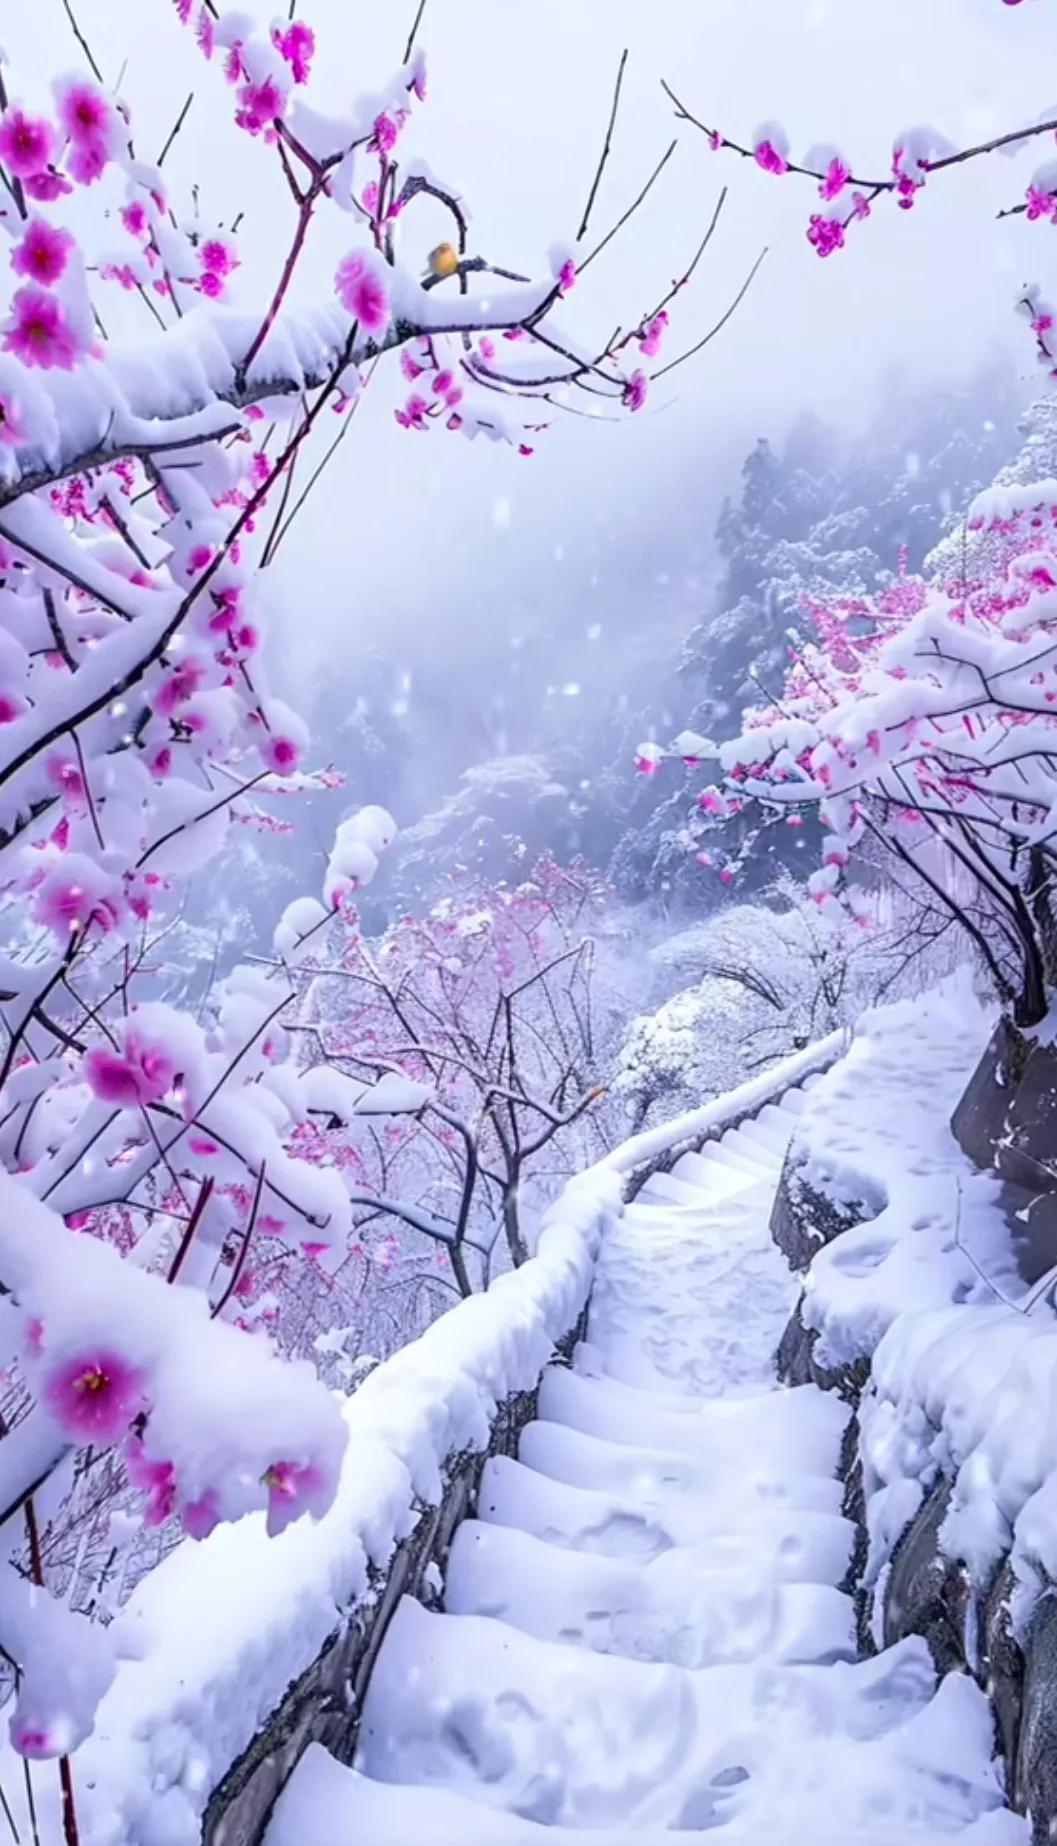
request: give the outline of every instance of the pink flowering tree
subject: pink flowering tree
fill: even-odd
[[[873,845],[910,878],[911,898],[934,933],[936,917],[958,923],[1018,1023],[1032,1026],[1048,1012],[1057,963],[1052,887],[1057,789],[1053,781],[1057,692],[1055,482],[984,495],[973,508],[957,573],[935,583],[901,577],[879,597],[815,602],[805,610],[814,631],[806,641],[793,631],[788,682],[746,718],[742,735],[720,749],[687,733],[672,748],[688,761],[719,757],[726,782],[703,789],[686,843],[726,884],[735,882],[743,849],[714,851],[702,835],[736,822],[741,842],[775,821],[796,827],[813,808],[827,827],[822,865],[809,882],[819,909],[835,914],[842,904],[869,928],[871,907],[855,869]],[[702,120],[665,84],[678,117],[704,134],[712,149],[753,161],[765,174],[816,189],[806,236],[822,258],[841,250],[853,228],[887,205],[909,212],[950,170],[1001,151],[1036,150],[1057,133],[1057,115],[1050,109],[1029,123],[971,146],[957,147],[930,128],[895,134],[890,171],[867,176],[843,150],[822,144],[796,157],[782,127],[768,122],[741,140]],[[1057,163],[1047,158],[1002,215],[1057,223]],[[1015,305],[1031,324],[1038,361],[1057,376],[1057,319],[1038,284],[1023,288]],[[639,770],[656,774],[668,752],[653,742],[640,749]]]
[[[263,1317],[250,1314],[244,1272],[262,1235],[310,1259],[345,1251],[355,1223],[342,1173],[298,1145],[305,1104],[302,1064],[291,1055],[292,966],[371,874],[393,830],[388,814],[369,809],[341,828],[322,893],[290,908],[276,937],[281,963],[237,967],[214,993],[203,1019],[158,996],[167,933],[185,879],[221,850],[232,823],[269,813],[270,797],[311,783],[304,726],[268,682],[263,574],[384,359],[404,374],[396,416],[408,432],[489,437],[531,453],[539,429],[577,394],[638,411],[672,302],[705,250],[646,313],[621,310],[622,334],[591,348],[562,332],[560,306],[616,232],[592,232],[611,133],[572,240],[541,278],[519,277],[473,246],[463,200],[402,151],[405,128],[426,97],[425,59],[413,43],[385,89],[331,117],[307,101],[316,43],[308,25],[289,18],[270,31],[204,0],[177,0],[174,28],[195,34],[208,78],[286,190],[292,222],[277,276],[262,300],[244,287],[234,229],[210,219],[206,193],[178,196],[159,160],[145,158],[127,105],[87,73],[42,86],[34,72],[0,73],[0,591],[0,874],[9,925],[0,962],[0,1276],[11,1414],[0,1450],[0,1522],[20,1564],[0,1577],[0,1646],[17,1676],[11,1738],[24,1757],[59,1758],[67,1842],[78,1837],[70,1760],[115,1669],[105,1636],[47,1597],[40,1521],[90,1455],[126,1469],[148,1526],[178,1519],[191,1537],[258,1509],[273,1530],[331,1503],[344,1440],[342,1419],[310,1366],[280,1363]],[[324,214],[343,227],[345,252],[321,297],[307,299],[301,261]],[[420,205],[447,213],[451,240],[417,253],[416,221]],[[546,1106],[561,1121],[582,1101],[571,1067]],[[508,1135],[521,1136],[517,1070],[507,1069]],[[416,1049],[393,1054],[429,1069],[420,1021]]]
[[[301,1014],[307,1084],[313,1093],[312,1120],[301,1135],[345,1173],[357,1232],[352,1244],[360,1266],[375,1262],[374,1280],[422,1290],[424,1272],[435,1291],[465,1295],[488,1283],[496,1259],[518,1266],[530,1252],[533,1217],[561,1179],[606,1149],[603,1074],[615,1034],[615,985],[597,974],[610,930],[608,888],[585,864],[562,867],[545,856],[517,887],[464,884],[423,917],[402,917],[375,943],[364,937],[354,916],[345,915],[339,955],[314,974]]]
[[[1057,482],[989,490],[972,507],[959,574],[934,582],[902,574],[875,597],[808,602],[803,633],[792,630],[787,679],[771,700],[744,714],[742,734],[716,751],[725,779],[701,789],[686,843],[729,883],[740,870],[740,847],[732,853],[725,834],[732,816],[743,826],[797,825],[815,811],[826,829],[821,862],[808,884],[822,915],[852,915],[865,930],[873,927],[876,859],[911,898],[934,939],[936,917],[959,926],[1020,1026],[1031,1026],[1046,1016],[1057,971],[1057,941],[1051,888],[1057,861]]]

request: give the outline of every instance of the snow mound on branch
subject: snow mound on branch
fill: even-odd
[[[388,1073],[363,1093],[355,1107],[355,1112],[360,1115],[413,1114],[421,1110],[437,1093],[432,1086],[396,1073]]]
[[[848,1053],[812,1090],[790,1151],[799,1177],[814,1191],[841,1207],[861,1206],[864,1220],[818,1252],[807,1276],[802,1314],[806,1325],[818,1331],[817,1358],[828,1367],[870,1358],[883,1335],[912,1301],[916,1308],[945,1308],[958,1301],[994,1302],[994,1289],[1017,1288],[1007,1232],[998,1204],[999,1182],[972,1167],[957,1145],[947,1122],[986,1041],[993,1019],[975,997],[968,974],[962,970],[925,996],[876,1009],[863,1017]]]

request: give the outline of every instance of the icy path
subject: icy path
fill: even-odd
[[[795,1095],[648,1185],[605,1245],[592,1298],[588,1336],[571,1370],[554,1367],[543,1377],[538,1418],[523,1431],[518,1460],[493,1459],[485,1470],[477,1517],[458,1529],[447,1570],[443,1615],[405,1598],[387,1634],[366,1698],[356,1772],[312,1747],[281,1800],[267,1846],[602,1846],[626,1834],[640,1842],[719,1839],[761,1846],[890,1846],[957,1839],[964,1846],[1022,1846],[1026,1827],[1002,1808],[989,1710],[973,1683],[953,1675],[937,1688],[925,1644],[909,1640],[872,1661],[855,1662],[852,1603],[841,1591],[854,1533],[841,1514],[836,1468],[847,1411],[832,1395],[775,1386],[772,1358],[794,1291],[767,1229],[776,1178],[799,1098]]]

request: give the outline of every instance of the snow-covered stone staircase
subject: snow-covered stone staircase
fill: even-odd
[[[585,1339],[570,1368],[549,1368],[515,1459],[495,1457],[485,1467],[476,1515],[458,1528],[446,1570],[442,1613],[405,1598],[388,1630],[364,1700],[356,1769],[347,1769],[313,1744],[278,1803],[267,1846],[602,1846],[625,1835],[653,1843],[718,1836],[758,1846],[886,1846],[957,1839],[965,1846],[1019,1846],[1025,1831],[1003,1805],[987,1704],[971,1681],[953,1675],[937,1687],[925,1643],[911,1639],[871,1660],[856,1660],[852,1601],[842,1590],[855,1534],[842,1515],[837,1466],[847,1409],[813,1387],[777,1388],[771,1358],[791,1303],[791,1283],[767,1233],[771,1201],[801,1096],[796,1092],[649,1180],[602,1247]]]

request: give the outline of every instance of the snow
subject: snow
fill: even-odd
[[[745,1839],[812,1838],[816,1794],[843,1815],[848,1838],[876,1839],[870,1821],[953,1830],[998,1801],[991,1761],[990,1715],[981,1693],[966,1680],[951,1676],[936,1699],[927,1645],[914,1638],[874,1660],[806,1666],[715,1664],[693,1670],[540,1641],[487,1617],[429,1614],[409,1598],[399,1608],[368,1692],[358,1767],[380,1781],[431,1782],[551,1826],[706,1829],[720,1825]]]
[[[853,1084],[817,1073],[841,1048],[841,1035],[690,1115],[630,1141],[570,1184],[543,1224],[537,1254],[374,1371],[342,1409],[348,1450],[332,1510],[267,1541],[260,1513],[179,1549],[139,1586],[116,1631],[119,1669],[78,1758],[84,1846],[192,1846],[209,1793],[339,1625],[426,1505],[440,1499],[448,1456],[486,1445],[496,1405],[542,1378],[536,1419],[524,1429],[517,1456],[487,1462],[476,1514],[457,1533],[439,1616],[405,1600],[389,1632],[366,1699],[359,1774],[337,1771],[313,1749],[281,1802],[267,1846],[323,1846],[336,1832],[417,1846],[421,1793],[396,1782],[428,1783],[428,1837],[482,1846],[576,1836],[707,1830],[721,1822],[736,1839],[815,1838],[819,1799],[842,1823],[832,1839],[877,1846],[956,1835],[975,1846],[1022,1846],[1023,1826],[1002,1812],[986,1701],[965,1679],[935,1684],[924,1646],[914,1642],[854,1665],[852,1606],[841,1590],[855,1534],[841,1512],[837,1464],[848,1411],[832,1394],[773,1388],[773,1354],[795,1287],[768,1235],[771,1202],[790,1133],[818,1165],[820,1123],[830,1108],[841,1160],[826,1185],[871,1177],[880,1204],[883,1156],[851,1143],[855,1098],[868,1068],[886,1071],[895,1029],[878,1013],[852,1048]],[[633,1207],[620,1207],[625,1178],[663,1149],[721,1127],[755,1106],[767,1119],[735,1129],[646,1183]],[[929,1002],[931,1020],[966,1057],[987,1027],[954,989]],[[570,1370],[548,1364],[557,1340],[574,1325],[592,1287],[589,1326]],[[934,1096],[946,1066],[936,1059],[921,1080]]]
[[[855,1657],[854,1613],[847,1597],[809,1573],[825,1567],[817,1550],[802,1567],[804,1579],[778,1577],[781,1559],[766,1544],[746,1562],[744,1551],[710,1555],[706,1545],[665,1551],[646,1562],[569,1550],[557,1554],[553,1545],[510,1527],[467,1520],[458,1530],[446,1571],[446,1608],[454,1614],[487,1614],[542,1640],[572,1642],[601,1653],[695,1668],[713,1661],[735,1662],[762,1659],[790,1662]],[[798,1534],[791,1521],[785,1542]]]
[[[817,1253],[806,1280],[802,1319],[820,1334],[815,1355],[824,1366],[835,1366],[871,1356],[887,1329],[907,1307],[940,1308],[959,1301],[994,1302],[995,1292],[1016,1286],[1008,1233],[998,1206],[999,1182],[975,1169],[960,1150],[948,1126],[950,1116],[987,1041],[994,1017],[977,999],[964,970],[923,997],[876,1009],[861,1019],[847,1056],[811,1090],[790,1153],[806,1184],[839,1207],[858,1208],[859,1222]]]
[[[387,1073],[376,1084],[365,1090],[355,1105],[355,1113],[363,1115],[392,1115],[417,1113],[433,1100],[436,1094],[435,1087],[396,1073]]]
[[[268,1540],[258,1514],[217,1530],[201,1545],[183,1545],[137,1588],[119,1626],[123,1657],[114,1686],[100,1704],[96,1731],[77,1755],[86,1790],[82,1834],[87,1846],[168,1846],[192,1832],[212,1788],[366,1589],[368,1564],[384,1567],[396,1543],[412,1529],[421,1506],[439,1500],[448,1456],[486,1446],[496,1406],[513,1393],[534,1387],[558,1340],[574,1325],[590,1290],[604,1229],[618,1225],[625,1177],[646,1158],[796,1081],[837,1048],[827,1044],[658,1132],[636,1138],[572,1181],[543,1222],[536,1256],[436,1322],[423,1337],[375,1370],[342,1409],[347,1452],[331,1511]],[[713,1465],[707,1445],[696,1457],[698,1408],[686,1396],[686,1377],[673,1376],[662,1399],[663,1419],[640,1431],[654,1453],[660,1436],[672,1445],[662,1460],[666,1480],[676,1483],[646,1522],[660,1551],[702,1542],[717,1569],[752,1543],[773,1560],[783,1582],[797,1580],[817,1557],[834,1582],[847,1566],[851,1531],[837,1513],[831,1479],[843,1418],[839,1408],[816,1396],[814,1451],[825,1467],[806,1489],[784,1460],[784,1402],[768,1436],[754,1425],[716,1429],[714,1454],[730,1456],[752,1441],[768,1465],[746,1476],[746,1512],[732,1547],[719,1505],[697,1506],[693,1495],[678,1489]],[[772,1282],[754,1289],[757,1314],[733,1316],[743,1346],[740,1374],[761,1389],[777,1327],[788,1307],[789,1283],[771,1250]],[[617,1532],[634,1524],[635,1508],[621,1510],[615,1483],[590,1493],[555,1480],[546,1492],[590,1501],[587,1522],[610,1519]],[[627,1385],[593,1383],[600,1348],[591,1342],[580,1348],[575,1382],[548,1373],[543,1401],[565,1389],[620,1397]],[[703,1344],[693,1316],[671,1312],[668,1346],[690,1369]],[[737,1226],[737,1206],[726,1212],[728,1247],[699,1282],[700,1300],[711,1290],[718,1304]],[[599,1302],[609,1293],[614,1361],[622,1312],[610,1277],[619,1249],[613,1241],[598,1278]],[[308,1083],[308,1106],[352,1106],[359,1097]],[[782,1152],[761,1149],[754,1177],[773,1186]],[[208,1417],[208,1375],[187,1396],[187,1415]],[[760,1208],[750,1201],[740,1220],[764,1252]],[[491,1462],[485,1476],[492,1499],[503,1472],[521,1464]],[[730,1363],[731,1346],[716,1337],[717,1364]],[[593,1440],[569,1428],[561,1432],[566,1444]],[[781,1615],[791,1635],[799,1618],[794,1608]],[[188,1624],[187,1607],[208,1611],[208,1618]]]
[[[544,1221],[535,1258],[496,1282],[488,1295],[468,1299],[370,1375],[342,1410],[348,1454],[332,1509],[317,1522],[302,1520],[269,1541],[261,1515],[219,1528],[202,1544],[181,1546],[138,1586],[119,1624],[123,1658],[114,1685],[101,1702],[94,1734],[77,1754],[83,1846],[175,1846],[198,1839],[198,1819],[213,1788],[278,1704],[291,1681],[312,1663],[351,1605],[365,1596],[369,1563],[384,1568],[396,1543],[413,1528],[422,1504],[435,1504],[443,1491],[443,1464],[450,1455],[486,1445],[496,1406],[511,1394],[534,1386],[558,1339],[573,1326],[587,1295],[602,1227],[620,1208],[620,1180],[600,1172],[570,1188]]]
[[[990,1713],[981,1690],[958,1674],[937,1685],[926,1643],[913,1637],[867,1661],[855,1661],[853,1603],[841,1590],[854,1534],[839,1509],[838,1461],[848,1410],[834,1395],[775,1387],[772,1359],[793,1286],[767,1230],[782,1148],[734,1130],[727,1140],[735,1189],[717,1186],[707,1161],[682,1183],[686,1199],[668,1203],[652,1182],[605,1234],[584,1342],[569,1369],[551,1367],[516,1458],[493,1458],[486,1470],[475,1519],[459,1527],[446,1575],[444,1613],[430,1613],[409,1597],[399,1605],[368,1686],[353,1774],[311,1751],[279,1804],[267,1846],[320,1846],[336,1832],[409,1846],[420,1837],[476,1846],[513,1842],[712,1837],[883,1846],[915,1840],[1026,1841],[1026,1824],[1003,1812]]]
[[[590,1828],[543,1825],[520,1815],[491,1810],[483,1822],[478,1804],[437,1787],[395,1787],[346,1770],[314,1744],[280,1801],[269,1836],[269,1846],[333,1846],[338,1827],[346,1838],[391,1846],[513,1846],[613,1846],[614,1827]],[[1024,1824],[1004,1811],[983,1814],[957,1835],[965,1846],[1025,1846]],[[785,1832],[785,1839],[810,1840],[812,1846],[853,1846],[845,1821],[838,1812],[813,1814],[808,1835]],[[642,1846],[681,1846],[713,1835],[650,1825],[630,1835]],[[898,1822],[880,1821],[862,1846],[904,1846],[905,1835]],[[727,1821],[723,1835],[761,1846],[762,1837]],[[923,1846],[940,1846],[951,1839],[946,1827],[930,1835],[920,1831],[915,1836]],[[769,1835],[777,1844],[783,1834]]]
[[[846,1043],[846,1034],[840,1030],[777,1063],[760,1075],[698,1108],[632,1137],[601,1164],[615,1171],[627,1172],[685,1141],[700,1139],[730,1120],[757,1109],[783,1090],[800,1084],[807,1075],[823,1069],[841,1055]]]
[[[941,1473],[952,1480],[952,1499],[940,1536],[941,1548],[953,1559],[964,1562],[979,1585],[989,1582],[1000,1560],[1011,1551],[1016,1584],[1014,1610],[1017,1626],[1022,1629],[1036,1601],[1057,1575],[1057,1432],[1050,1412],[1057,1399],[1057,1319],[1042,1301],[1030,1314],[1005,1306],[963,1306],[901,1316],[883,1340],[875,1357],[871,1387],[862,1406],[864,1477],[870,1537],[867,1583],[879,1584],[899,1533]]]

